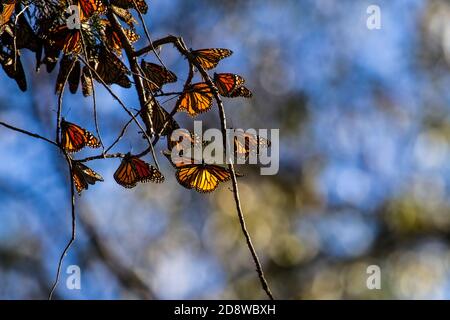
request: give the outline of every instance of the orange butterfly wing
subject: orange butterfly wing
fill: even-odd
[[[251,91],[243,85],[246,81],[240,76],[235,74],[229,73],[218,73],[220,74],[214,73],[214,82],[219,92],[219,94],[225,97],[232,97],[230,98],[239,97],[243,97],[248,98],[252,97]]]
[[[253,95],[251,91],[247,88],[245,86],[241,86],[229,94],[229,97],[234,98],[234,97],[238,97],[251,98]]]
[[[176,174],[176,178],[179,183],[186,188],[195,190],[202,193],[208,193],[214,191],[218,186],[220,182],[226,182],[231,178],[231,174],[229,170],[220,166],[211,164],[197,163],[191,158],[181,156],[181,157],[174,154],[174,158],[172,160],[172,152],[168,151],[164,151],[163,153],[177,170]]]
[[[159,183],[164,181],[164,177],[159,170],[140,159],[134,156],[126,156],[122,161],[119,167],[114,174],[114,178],[118,184],[126,188],[132,188],[136,186],[137,182],[141,182],[144,183],[149,181]]]
[[[80,30],[75,29],[71,30],[65,25],[60,25],[54,28],[49,31],[50,33],[49,37],[50,43],[56,47],[57,49],[62,50],[64,54],[77,53],[81,52],[82,46]]]
[[[103,19],[102,18],[101,23],[105,28],[105,40],[106,44],[116,52],[119,56],[122,54],[122,50],[124,46],[121,41],[119,36],[116,31],[114,31],[111,25],[108,20]],[[122,28],[126,36],[130,43],[134,43],[135,42],[139,39],[139,35],[133,31],[134,30]]]
[[[177,78],[175,74],[164,67],[159,65],[142,60],[141,67],[144,72],[146,79],[144,79],[144,84],[147,90],[152,92],[161,89],[162,86],[167,83],[172,83],[177,81]]]
[[[196,50],[191,52],[195,59],[197,63],[201,65],[205,70],[209,70],[215,68],[219,62],[221,60],[232,55],[233,52],[231,50],[222,48],[213,48],[209,49],[202,49]]]
[[[74,184],[77,191],[80,196],[81,192],[88,189],[89,184],[94,185],[98,181],[103,181],[103,177],[90,168],[79,162],[74,161],[72,171]]]
[[[86,18],[88,18],[95,14],[100,14],[105,12],[106,11],[106,7],[103,2],[102,0],[79,0],[79,5],[81,8],[82,12]]]
[[[231,177],[230,172],[226,169],[220,166],[215,165],[197,164],[190,164],[179,168],[176,173],[176,177],[178,182],[183,186],[189,189],[194,189],[199,192],[204,193],[208,193],[213,191],[219,186],[219,182],[223,182],[228,181]]]
[[[239,87],[243,85],[245,81],[241,76],[235,74],[229,73],[215,73],[214,76],[214,82],[218,90],[220,95],[227,97],[231,93]]]
[[[147,5],[145,0],[111,0],[111,4],[124,9],[136,8],[140,13],[145,14],[147,13],[148,9],[148,5]]]
[[[97,148],[101,146],[99,140],[88,131],[75,124],[62,120],[61,124],[62,130],[62,147],[68,152],[77,152],[83,148],[83,147],[88,146],[92,148]]]
[[[259,154],[260,148],[268,148],[271,144],[270,140],[261,137],[257,135],[245,132],[239,131],[234,131],[234,144],[235,154],[238,156],[247,158],[251,152],[252,153]]]
[[[183,93],[179,98],[176,105],[177,111],[182,111],[186,112],[193,117],[201,113],[209,111],[212,106],[213,95],[212,91],[206,83],[197,83],[188,86]]]

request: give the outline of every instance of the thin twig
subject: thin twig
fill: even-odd
[[[150,145],[152,145],[151,138],[147,135],[145,130],[138,120],[130,110],[124,103],[105,82],[100,76],[95,69],[90,66],[84,59],[80,57],[80,58],[85,64],[94,74],[98,80],[105,88],[114,99],[118,101],[118,102],[121,106],[128,114],[136,124],[143,132],[145,137]],[[155,154],[155,158],[156,160],[156,156]]]
[[[230,149],[230,146],[228,146],[226,137],[227,133],[226,117],[223,103],[216,87],[208,74],[200,64],[195,60],[190,51],[189,51],[181,38],[170,35],[155,41],[151,45],[135,52],[135,56],[139,56],[151,50],[153,46],[171,43],[175,46],[180,53],[188,59],[189,63],[194,65],[198,69],[205,81],[212,90],[216,102],[218,106],[221,125],[221,129],[224,140],[223,142],[225,151]],[[252,242],[251,237],[247,229],[245,219],[241,205],[237,180],[235,171],[233,161],[228,161],[228,167],[231,174],[234,198],[239,219],[242,230],[246,239],[247,245],[254,261],[259,278],[263,289],[272,301],[274,298],[266,279],[260,262],[257,254]]]
[[[106,153],[114,147],[123,137],[128,127],[133,121],[133,119],[130,119],[125,125],[122,129],[120,133],[113,143],[103,152]],[[136,117],[139,115],[140,111],[139,111],[135,114],[135,118]]]
[[[143,26],[143,29],[149,43],[149,45],[153,48],[151,48],[157,59],[161,64],[163,67],[167,69],[167,68],[153,45],[152,46],[153,42],[152,40],[143,16],[140,11],[136,9],[137,12],[140,20]],[[138,7],[135,0],[132,0],[135,6],[135,8],[139,8]]]
[[[234,197],[237,211],[242,231],[243,231],[249,250],[253,258],[260,281],[263,289],[272,301],[274,298],[266,279],[260,262],[257,254],[252,242],[251,237],[247,229],[245,219],[240,200],[239,192],[235,169],[232,161],[228,158],[228,166],[231,176]],[[216,102],[218,106],[222,132],[224,149],[227,155],[226,150],[230,150],[230,146],[228,145],[226,137],[227,135],[227,131],[226,116],[222,100],[217,89],[209,75],[199,63],[194,58],[185,45],[182,39],[178,38],[174,44],[179,51],[197,68],[208,85],[212,90]]]
[[[30,132],[26,130],[15,127],[6,123],[2,121],[0,121],[0,125],[1,125],[9,129],[25,134],[29,136],[43,140],[57,147],[59,147],[59,145],[53,141],[38,134]]]
[[[61,142],[60,138],[61,130],[61,115],[62,111],[63,99],[65,88],[71,73],[76,63],[76,60],[73,60],[69,70],[66,75],[60,91],[58,97],[57,116],[56,137],[56,141],[59,146]]]
[[[100,132],[97,113],[96,92],[95,88],[95,84],[91,69],[88,68],[90,80],[92,85],[92,93],[93,105],[94,121],[96,133],[99,139],[101,147],[102,147],[102,152],[105,153],[105,149],[102,138]],[[89,55],[86,46],[83,34],[80,29],[80,31],[81,39],[85,56],[88,63],[90,62],[89,59]]]
[[[71,237],[69,241],[65,247],[59,259],[57,270],[56,277],[51,290],[48,297],[48,300],[51,300],[54,292],[59,282],[60,275],[63,262],[66,255],[68,251],[74,242],[76,237],[76,224],[75,201],[75,190],[73,176],[73,168],[71,160],[69,156],[65,153],[66,160],[68,164],[71,184],[71,221],[72,221],[71,225],[72,229],[71,233]]]
[[[103,154],[87,157],[82,159],[76,160],[79,162],[86,162],[94,160],[104,159],[119,158],[124,158],[126,154],[120,153],[109,154],[105,154],[101,153]]]
[[[139,65],[137,59],[134,55],[134,50],[132,46],[119,23],[116,17],[111,11],[107,11],[107,17],[112,26],[114,30],[118,35],[123,46],[127,57],[135,84],[135,88],[137,92],[140,104],[141,111],[140,115],[143,120],[147,128],[147,132],[142,133],[148,137],[148,131],[151,135],[153,132],[153,123],[151,117],[145,108],[146,106],[146,101],[145,90],[143,85],[142,80],[137,74],[139,74]],[[153,159],[158,170],[160,169],[156,154],[153,145],[149,139],[148,139],[151,152]]]

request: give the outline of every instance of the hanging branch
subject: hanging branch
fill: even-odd
[[[59,145],[53,141],[42,136],[38,134],[30,132],[26,130],[18,128],[14,126],[8,124],[2,121],[0,121],[0,125],[1,125],[7,128],[24,134],[35,138],[43,140],[59,148]]]
[[[181,37],[170,36],[157,40],[158,45],[169,43],[174,44],[177,49],[189,62],[191,64],[195,66],[205,80],[205,81],[212,91],[216,102],[218,106],[221,125],[221,129],[223,137],[223,142],[224,150],[230,150],[230,147],[227,143],[227,131],[226,116],[222,100],[215,85],[208,74],[200,64],[198,64],[184,43],[183,39]],[[241,204],[236,174],[232,159],[227,159],[229,171],[231,172],[233,191],[234,198],[241,228],[246,239],[247,245],[251,253],[263,290],[272,301],[274,298],[266,279],[260,262],[257,254],[252,242],[251,237],[247,229],[244,215]],[[154,42],[153,45],[144,48],[134,53],[137,55],[143,54],[151,50],[155,46]]]
[[[65,151],[65,156],[69,169],[70,178],[71,202],[71,237],[68,242],[63,251],[59,259],[56,276],[47,300],[51,300],[54,292],[59,282],[60,275],[63,262],[66,255],[76,238],[76,223],[75,200],[75,189],[73,175],[73,168],[71,159]]]
[[[142,79],[139,75],[140,71],[139,65],[132,46],[124,32],[119,22],[115,16],[112,12],[112,10],[108,10],[107,17],[112,26],[114,31],[118,34],[120,40],[123,45],[132,74],[140,104],[140,115],[143,120],[147,130],[144,134],[150,133],[150,135],[154,133],[153,124],[151,116],[151,110],[147,110],[147,101],[143,84]],[[159,171],[159,165],[153,145],[149,140],[149,145],[151,152],[153,158],[156,166]]]

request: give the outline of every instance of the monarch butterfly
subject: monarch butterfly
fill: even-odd
[[[82,18],[88,18],[95,14],[101,14],[105,12],[106,11],[106,7],[103,2],[103,0],[78,0],[79,6],[81,8]]]
[[[102,47],[100,50],[96,64],[95,71],[96,69],[96,74],[94,73],[95,78],[99,81],[97,74],[107,85],[116,84],[122,87],[127,88],[131,88],[131,82],[127,75],[129,71],[122,61],[112,52],[108,51],[106,48]]]
[[[160,183],[164,181],[164,177],[159,170],[140,159],[139,158],[128,153],[122,160],[121,164],[114,174],[114,178],[118,184],[126,188],[132,188],[136,186],[137,182],[141,182],[143,183],[151,181],[152,182]]]
[[[97,148],[100,147],[100,143],[98,139],[94,135],[88,131],[75,124],[68,122],[63,118],[61,122],[62,136],[62,146],[68,153],[77,152],[86,146],[93,148]]]
[[[176,104],[177,111],[184,111],[193,117],[201,113],[208,111],[212,106],[213,94],[211,88],[204,82],[200,83],[192,84],[186,87],[184,91],[180,96]]]
[[[167,148],[171,151],[175,148],[177,154],[185,148],[193,148],[201,146],[201,139],[197,134],[192,133],[185,129],[180,129],[178,130],[174,130],[171,135],[167,140]]]
[[[104,40],[107,46],[114,50],[119,56],[122,54],[123,45],[117,32],[113,30],[112,26],[108,20],[103,19],[99,21],[104,27]],[[134,43],[139,39],[139,35],[134,32],[134,31],[130,29],[126,29],[122,28],[126,36],[130,43]]]
[[[72,94],[75,94],[78,88],[80,79],[81,67],[79,60],[73,60],[70,55],[65,55],[62,59],[60,63],[60,67],[56,82],[55,91],[56,94],[60,94],[62,92],[66,79],[69,85],[69,89]]]
[[[72,161],[72,175],[74,183],[76,189],[78,194],[81,195],[81,192],[88,189],[89,184],[94,185],[98,181],[104,181],[102,176],[80,162],[76,161]]]
[[[249,133],[242,130],[234,130],[233,134],[234,150],[235,154],[239,157],[243,157],[247,159],[251,153],[259,154],[260,148],[268,148],[271,144],[270,140],[261,137],[255,134]]]
[[[218,48],[213,48],[209,49],[201,49],[190,52],[194,57],[195,61],[200,65],[206,70],[209,70],[215,68],[219,62],[221,60],[232,55],[232,51],[228,49]]]
[[[50,38],[52,37],[51,30],[54,30],[53,23],[56,18],[51,16],[44,18],[40,18],[36,20],[36,24],[38,27],[37,36],[41,39],[46,40],[39,46],[43,46],[44,50],[44,57],[41,62],[41,49],[38,50],[36,55],[37,63],[36,70],[38,71],[42,63],[46,64],[46,68],[48,73],[52,72],[56,65],[60,54],[61,49],[60,49],[54,45],[54,41]]]
[[[169,83],[177,82],[177,78],[175,74],[164,67],[159,65],[141,60],[141,67],[145,75],[144,83],[146,90],[152,92],[161,89],[162,85]]]
[[[154,132],[155,133],[160,136],[164,136],[169,135],[175,130],[179,128],[178,124],[173,118],[164,108],[160,106],[156,99],[150,98],[148,103],[147,114],[151,116],[152,123]],[[150,123],[148,122],[146,127],[150,127]],[[144,116],[144,121],[148,121],[145,118]]]
[[[250,90],[243,86],[245,82],[244,78],[238,75],[230,73],[214,73],[214,82],[219,92],[219,94],[225,97],[236,97],[240,96],[248,98],[252,96],[252,94]]]
[[[112,5],[111,4],[111,8],[114,14],[118,16],[117,17],[126,23],[129,27],[134,28],[134,24],[137,23],[137,22],[132,15],[127,9],[125,9]]]
[[[172,161],[171,156],[171,152],[166,151],[162,153],[167,157],[174,167],[177,169],[176,176],[177,181],[183,186],[188,189],[194,189],[201,193],[208,193],[213,191],[218,187],[219,183],[228,181],[231,177],[230,171],[223,167],[217,165],[204,163],[196,164],[193,159],[181,157]]]
[[[57,49],[62,50],[65,54],[76,53],[80,53],[82,48],[81,33],[80,29],[70,29],[65,25],[60,25],[50,29],[49,32],[48,39],[51,46],[55,46]]]
[[[125,9],[135,8],[137,10],[141,13],[146,14],[148,10],[148,7],[145,1],[146,0],[110,0],[111,4],[118,7]]]
[[[0,28],[3,28],[4,25],[9,22],[10,18],[14,12],[15,8],[15,4],[16,0],[8,0],[6,1],[2,1],[1,8],[2,6],[2,11],[0,15]]]
[[[85,97],[92,95],[93,91],[93,81],[91,76],[90,69],[86,66],[84,66],[82,70],[81,76],[82,92]]]

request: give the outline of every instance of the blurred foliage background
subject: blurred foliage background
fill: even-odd
[[[151,0],[146,18],[153,39],[172,34],[182,36],[190,48],[225,47],[234,50],[234,56],[221,62],[217,71],[241,73],[254,93],[253,100],[227,99],[225,105],[230,124],[236,128],[280,128],[280,172],[274,176],[259,176],[259,167],[247,166],[238,168],[246,176],[240,179],[241,196],[249,230],[275,296],[286,299],[450,299],[450,293],[450,111],[450,2],[445,0],[380,0],[382,29],[368,31],[366,9],[374,1],[326,0],[257,1],[253,0],[211,1]],[[129,191],[117,186],[112,176],[120,160],[101,160],[89,164],[105,178],[77,199],[78,228],[76,241],[66,258],[56,297],[67,299],[118,299],[143,298],[180,299],[265,298],[239,226],[231,191],[224,185],[211,195],[198,194],[178,186],[170,165],[161,157],[167,183],[141,185]],[[0,128],[0,299],[46,298],[54,277],[59,256],[70,235],[70,222],[68,174],[60,153],[40,141]],[[56,73],[33,72],[34,58],[24,53],[29,91],[21,93],[14,82],[1,73],[0,102],[0,120],[53,137],[56,99],[53,93]],[[127,115],[102,87],[96,85],[102,138],[110,143],[127,120]],[[66,93],[64,113],[68,119],[93,130],[92,99]],[[171,46],[164,46],[160,53],[168,68],[177,72],[182,81],[186,76],[187,64]],[[79,265],[82,272],[82,290],[67,290],[65,268],[71,264]],[[121,151],[141,151],[143,144],[134,126],[117,148]],[[366,268],[373,264],[381,266],[382,290],[368,290]],[[134,91],[113,86],[114,91],[132,107],[139,106]],[[212,111],[200,117],[206,127],[219,127],[215,106]],[[185,114],[176,116],[176,120],[188,127],[191,121]],[[176,101],[172,100],[162,104],[170,111]],[[144,47],[147,41],[142,37],[135,47]],[[156,61],[152,54],[147,54],[146,61]]]

